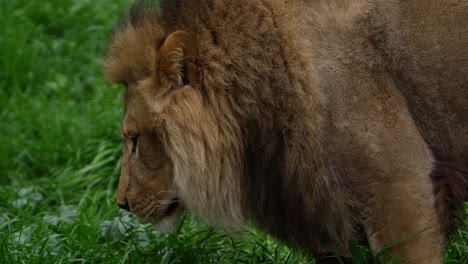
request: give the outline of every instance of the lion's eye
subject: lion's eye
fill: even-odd
[[[132,142],[132,153],[135,154],[137,149],[138,140],[139,136],[137,135],[131,137],[130,138]]]

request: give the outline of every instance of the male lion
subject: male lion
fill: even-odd
[[[468,127],[468,7],[466,0],[257,0],[162,0],[160,11],[148,9],[141,2],[133,7],[129,21],[123,23],[112,39],[106,66],[106,76],[114,82],[125,84],[125,114],[122,122],[123,162],[117,197],[117,203],[146,221],[171,225],[185,207],[210,224],[235,229],[250,220],[283,241],[319,256],[333,253],[349,256],[348,241],[366,236],[373,251],[377,251],[389,243],[408,238],[391,249],[391,254],[419,263],[441,263],[446,236],[467,197]]]

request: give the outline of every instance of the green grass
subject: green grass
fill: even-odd
[[[151,226],[140,224],[137,219],[117,209],[114,199],[119,172],[120,154],[119,124],[123,109],[121,101],[122,90],[111,86],[101,75],[102,60],[110,33],[116,23],[118,16],[132,1],[90,0],[0,1],[0,263],[314,263],[313,259],[279,244],[269,236],[251,227],[244,235],[236,234],[230,236],[201,224],[190,215],[184,215],[175,234],[166,235],[154,230]],[[450,244],[446,256],[446,263],[468,263],[468,228],[461,228]],[[363,263],[370,253],[369,248],[354,246],[354,263]]]

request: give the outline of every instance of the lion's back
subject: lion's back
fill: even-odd
[[[468,163],[468,50],[468,3],[462,0],[456,1],[417,0],[403,1],[339,1],[310,2],[297,9],[300,16],[304,27],[298,29],[310,45],[314,66],[322,83],[329,86],[325,92],[331,97],[344,96],[341,91],[334,92],[334,80],[338,75],[342,76],[351,69],[357,72],[368,72],[370,76],[378,74],[386,74],[405,98],[409,109],[424,139],[433,148],[449,150],[462,157]]]

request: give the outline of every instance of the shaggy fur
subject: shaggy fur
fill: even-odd
[[[124,141],[122,172],[117,201],[145,220],[156,223],[175,221],[182,208],[187,208],[211,224],[234,229],[251,220],[283,241],[319,256],[332,252],[344,256],[349,254],[347,241],[361,237],[360,226],[375,251],[396,240],[409,237],[390,251],[418,263],[441,263],[446,234],[467,198],[468,132],[468,6],[465,1],[415,0],[404,1],[390,0],[290,0],[235,1],[231,0],[167,0],[161,2],[161,11],[146,9],[141,1],[132,10],[131,19],[120,26],[111,43],[105,72],[110,80],[127,85],[122,133]]]

